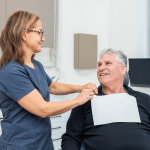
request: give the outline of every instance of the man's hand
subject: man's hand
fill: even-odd
[[[82,86],[82,90],[85,89],[92,89],[95,94],[98,94],[98,91],[96,85],[93,83],[89,82],[88,84]]]

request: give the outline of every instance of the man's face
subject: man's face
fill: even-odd
[[[102,56],[98,63],[97,74],[98,79],[101,84],[101,85],[105,85],[106,86],[110,84],[112,84],[117,85],[119,83],[123,84],[124,75],[126,71],[126,66],[120,66],[120,65],[116,59],[115,61],[116,57],[116,54],[104,54],[106,55]]]

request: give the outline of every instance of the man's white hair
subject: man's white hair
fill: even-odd
[[[105,49],[101,51],[99,55],[100,59],[102,59],[100,58],[106,54],[116,54],[116,59],[114,59],[118,61],[118,62],[121,66],[124,65],[127,67],[127,57],[122,51],[113,49],[111,48],[105,48]],[[126,73],[124,76],[124,81],[126,77]]]
[[[122,51],[113,49],[111,48],[105,48],[105,49],[101,51],[99,55],[100,59],[102,59],[100,58],[106,54],[116,54],[116,59],[120,65],[124,65],[127,66],[127,57]]]

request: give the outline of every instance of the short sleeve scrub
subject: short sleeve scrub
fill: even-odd
[[[19,105],[17,101],[35,89],[37,89],[42,96],[45,101],[50,101],[49,86],[51,85],[52,81],[46,73],[41,63],[33,59],[32,61],[34,65],[35,69],[33,69],[26,65],[24,67],[15,61],[11,61],[5,65],[0,69],[0,108],[2,112],[3,116],[3,120],[1,121],[2,133],[0,137],[0,150],[54,150],[52,141],[51,136],[51,123],[49,117],[43,118],[35,115],[29,112]]]

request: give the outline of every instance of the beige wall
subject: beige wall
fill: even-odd
[[[42,23],[42,27],[44,31],[44,36],[46,40],[45,41],[42,45],[42,47],[49,47],[53,48],[54,46],[54,0],[18,0],[1,0],[0,3],[0,19],[1,17],[0,26],[0,33],[2,29],[3,28],[5,23],[7,19],[14,11],[19,10],[25,10],[35,14],[39,16],[40,16],[41,21]]]

